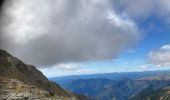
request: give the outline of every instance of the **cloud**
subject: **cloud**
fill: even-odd
[[[25,62],[28,63],[40,66],[52,66],[64,63],[84,62],[89,61],[98,61],[112,59],[117,57],[121,52],[135,44],[139,40],[140,36],[140,32],[135,22],[131,19],[126,14],[122,13],[118,13],[116,9],[113,9],[113,5],[110,0],[72,0],[18,0],[16,1],[12,0],[8,0],[5,4],[3,12],[3,16],[1,19],[1,29],[3,34],[0,38],[2,42],[1,47],[2,48],[8,51]]]
[[[129,53],[135,53],[140,51],[142,49],[140,48],[136,48],[134,49],[130,49],[126,51]]]
[[[153,51],[149,53],[149,59],[150,63],[151,63],[157,66],[170,66],[170,44],[168,44],[163,46],[159,49],[154,51]]]
[[[68,64],[63,63],[59,64],[53,67],[56,69],[64,71],[72,71],[75,70],[73,71],[78,70],[80,69],[80,65],[75,63],[70,63]]]
[[[72,74],[79,74],[77,73],[81,74],[79,73],[85,70],[81,67],[81,65],[77,63],[66,63],[68,64],[64,63],[61,63],[50,67],[40,67],[39,70],[41,70],[43,73],[44,74],[48,77],[53,77],[65,75],[70,74],[74,75]]]
[[[135,50],[129,50],[126,52],[131,53],[135,53],[137,51]]]
[[[142,65],[138,67],[141,69],[147,69],[148,67],[148,65]]]
[[[157,17],[161,17],[162,20],[164,17],[164,21],[167,22],[167,20],[170,20],[169,18],[170,14],[170,1],[168,0],[115,0],[113,1],[116,7],[114,8],[117,8],[120,12],[124,12],[126,13],[132,18],[139,20],[144,20],[150,17],[157,16]]]
[[[165,45],[160,48],[162,50],[169,51],[170,49],[170,45]]]
[[[130,16],[133,18],[137,19],[141,19],[145,18],[149,16],[153,13],[154,13],[154,10],[157,5],[157,2],[159,1],[155,0],[116,0],[116,3],[114,3],[118,6],[116,6],[118,10],[119,9],[121,11],[125,12]]]

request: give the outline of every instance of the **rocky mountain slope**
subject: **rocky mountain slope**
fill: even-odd
[[[12,56],[10,54],[3,50],[0,50],[0,100],[2,99],[7,100],[33,100],[39,100],[51,100],[49,99],[58,100],[86,100],[87,98],[85,97],[76,95],[68,91],[63,89],[57,84],[48,80],[42,73],[38,70],[34,66],[25,64],[23,62]]]
[[[166,87],[161,89],[155,90],[152,89],[152,88],[145,90],[137,95],[129,99],[132,100],[170,100],[170,87]]]

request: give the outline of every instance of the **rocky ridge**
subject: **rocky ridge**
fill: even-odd
[[[57,83],[49,81],[39,70],[35,67],[31,65],[24,64],[23,62],[16,58],[12,56],[8,53],[5,51],[0,49],[0,100],[87,100],[87,98],[86,97],[77,95],[61,88]]]

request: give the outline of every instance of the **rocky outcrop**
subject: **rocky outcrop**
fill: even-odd
[[[34,66],[25,64],[23,62],[12,56],[10,54],[3,50],[0,50],[0,100],[2,99],[7,100],[84,100],[82,99],[86,100],[86,98],[81,98],[81,96],[78,96],[68,91],[63,89],[56,83],[50,81],[38,70]]]
[[[49,94],[49,92],[47,91],[36,88],[37,87],[27,85],[20,81],[16,79],[1,79],[0,82],[0,100],[77,100],[76,97],[67,97],[55,94],[53,96]]]

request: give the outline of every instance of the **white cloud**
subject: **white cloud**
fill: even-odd
[[[157,66],[170,66],[170,45],[169,44],[164,46],[163,45],[160,49],[150,52],[149,55],[149,59],[150,63],[151,63]]]
[[[129,53],[135,53],[140,51],[142,49],[140,48],[136,48],[134,49],[130,49],[126,51]]]
[[[80,65],[75,63],[63,64],[65,63],[61,64],[58,64],[52,67],[55,69],[65,71],[72,71],[75,70],[73,71],[78,70],[80,69]]]
[[[162,50],[170,50],[170,45],[165,45],[160,48]]]
[[[141,65],[140,68],[143,69],[147,69],[149,67],[146,65]]]
[[[20,0],[12,1],[14,0],[9,0],[4,7],[3,16],[3,23],[1,23],[1,28],[3,32],[3,37],[0,37],[3,43],[2,42],[1,48],[5,49],[25,62],[36,65],[45,66],[52,66],[60,64],[75,63],[87,61],[96,61],[107,60],[115,58],[123,51],[134,44],[139,40],[140,36],[140,32],[136,24],[129,16],[124,13],[118,13],[114,8],[113,10],[112,0],[74,0]]]
[[[64,64],[64,66],[69,66],[70,66],[68,70],[68,68],[65,69],[65,67],[63,69],[63,64],[61,69],[61,66],[56,65],[56,66],[51,67],[39,68],[39,71],[40,69],[43,73],[44,74],[48,77],[64,76],[71,75],[75,75],[86,74],[90,74],[97,73],[99,72],[95,69],[92,69],[84,67],[84,69],[81,65],[80,67],[80,64],[75,63],[70,65],[68,64]],[[77,67],[75,69],[71,67]],[[73,65],[74,65],[76,66],[71,66]]]

